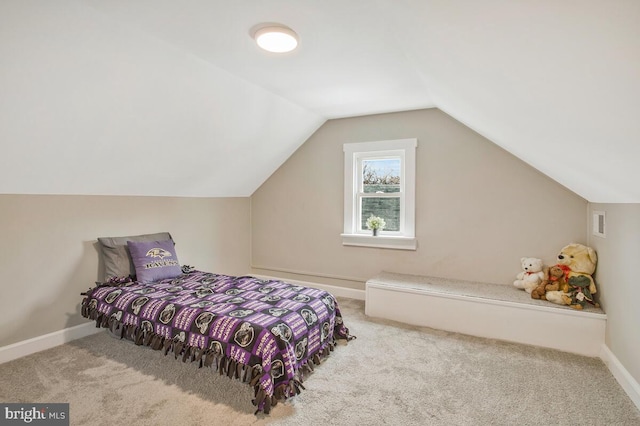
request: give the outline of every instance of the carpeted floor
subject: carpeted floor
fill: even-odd
[[[17,360],[0,365],[0,402],[70,402],[71,425],[104,425],[121,424],[144,425],[302,425],[306,424],[353,425],[640,425],[640,413],[620,387],[601,360],[540,348],[502,342],[366,318],[362,301],[339,299],[345,322],[357,339],[338,346],[329,358],[304,380],[306,390],[287,402],[278,404],[268,416],[253,414],[252,389],[248,386],[192,364],[185,364],[161,353],[117,339],[104,332]]]

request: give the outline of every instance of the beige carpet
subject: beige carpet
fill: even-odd
[[[306,390],[291,400],[277,405],[269,416],[253,414],[252,391],[249,386],[162,354],[115,338],[104,332],[68,344],[0,365],[0,402],[70,402],[71,425],[267,425],[599,425],[640,425],[640,413],[600,360],[539,348],[471,337],[365,318],[363,302],[339,298],[345,322],[358,338],[346,344],[340,344],[328,359],[305,379]]]

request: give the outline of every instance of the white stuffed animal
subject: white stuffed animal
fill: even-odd
[[[526,258],[521,258],[521,263],[523,271],[518,274],[513,284],[516,288],[523,289],[529,294],[545,279],[543,263],[541,259],[535,258]]]

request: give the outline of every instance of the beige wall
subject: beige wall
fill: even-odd
[[[239,275],[246,273],[249,262],[250,226],[249,198],[196,198],[16,195],[0,195],[0,347],[83,323],[87,320],[79,315],[80,292],[87,290],[98,278],[98,253],[96,249],[96,238],[102,236],[120,236],[169,231],[175,239],[178,258],[182,264],[189,264],[203,270]]]
[[[590,236],[589,243],[598,253],[598,262],[595,278],[600,294],[600,302],[607,315],[606,344],[635,380],[640,383],[640,337],[640,310],[636,295],[639,291],[637,265],[640,258],[640,204],[590,204],[590,211],[604,211],[606,215],[606,238]]]
[[[354,288],[364,288],[363,281],[383,270],[509,284],[520,270],[520,257],[539,257],[551,264],[562,247],[571,242],[586,243],[587,202],[438,109],[414,111],[334,120],[328,121],[271,176],[251,197],[252,221],[252,270],[257,273],[322,282]],[[343,229],[343,143],[416,137],[418,141],[417,158],[416,232],[419,246],[417,251],[406,251],[342,246],[340,235]],[[549,161],[563,163],[549,152]]]

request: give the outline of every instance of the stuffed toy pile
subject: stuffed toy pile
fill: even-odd
[[[546,299],[554,303],[564,305],[568,305],[576,309],[583,309],[587,302],[595,306],[599,306],[594,300],[593,295],[598,291],[591,275],[595,272],[597,261],[597,257],[596,253],[592,248],[579,244],[574,243],[565,246],[557,256],[558,265],[555,265],[564,270],[564,276],[567,286],[560,282],[558,288],[551,282],[545,287],[545,295]]]
[[[597,291],[592,275],[595,271],[597,260],[596,252],[591,248],[580,244],[572,243],[563,248],[557,257],[557,264],[546,269],[541,259],[533,258],[520,258],[523,271],[518,274],[513,284],[517,288],[525,290],[534,299],[547,300],[556,304],[567,305],[577,309],[583,309],[588,302],[596,307],[600,306],[594,300],[594,295]]]

